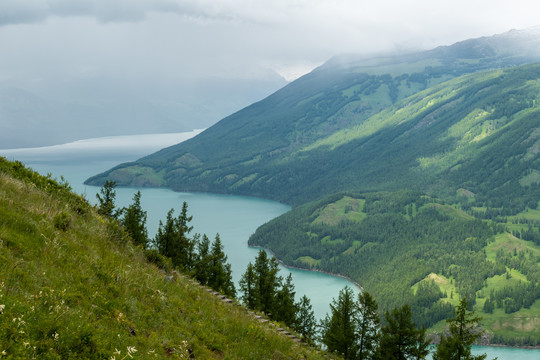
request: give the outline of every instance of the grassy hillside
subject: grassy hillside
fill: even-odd
[[[377,299],[383,310],[407,303],[411,305],[416,323],[431,327],[434,332],[443,330],[445,318],[452,317],[453,308],[464,295],[471,301],[475,310],[484,318],[482,325],[488,330],[493,342],[526,345],[540,344],[540,333],[537,329],[540,315],[535,309],[540,308],[540,241],[529,241],[512,235],[509,231],[521,214],[504,223],[474,218],[472,210],[465,211],[458,205],[452,205],[441,200],[410,191],[392,193],[338,194],[300,206],[260,227],[250,240],[250,244],[269,248],[286,263],[295,266],[342,274],[358,282]],[[533,224],[531,219],[524,229],[538,235],[540,221]],[[494,307],[485,306],[486,302],[491,302]]]
[[[316,350],[295,342],[277,332],[273,326],[259,323],[242,308],[237,305],[224,303],[191,280],[178,273],[167,273],[147,262],[141,249],[134,247],[116,223],[98,216],[85,200],[69,191],[69,186],[39,175],[16,163],[0,158],[0,270],[0,356],[16,359],[60,359],[193,358],[274,358],[323,358]]]
[[[449,146],[454,146],[456,134],[477,126],[485,127],[485,134],[491,128],[489,124],[465,123],[451,132],[445,142],[438,138],[451,126],[449,118],[435,125],[435,120],[448,110],[453,110],[453,122],[472,115],[479,110],[471,103],[476,99],[465,94],[497,74],[457,80],[427,93],[421,92],[447,80],[484,69],[506,67],[530,62],[534,55],[527,53],[532,37],[525,41],[509,40],[507,36],[476,39],[422,53],[368,59],[356,58],[336,58],[263,100],[228,117],[195,138],[129,164],[124,164],[87,181],[91,184],[102,184],[107,179],[115,180],[121,185],[164,186],[180,190],[244,194],[270,198],[296,205],[341,190],[369,190],[396,187],[395,178],[414,184],[418,182],[418,174],[409,172],[411,167],[430,164],[434,155],[442,156]],[[490,106],[502,101],[490,93],[486,120],[497,120]],[[427,143],[431,144],[427,150],[420,146]],[[411,131],[418,123],[419,131]],[[430,101],[421,101],[431,95]]]

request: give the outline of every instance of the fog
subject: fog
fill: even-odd
[[[391,0],[368,1],[348,0],[279,0],[269,1],[227,0],[3,0],[0,4],[0,147],[49,145],[95,136],[186,131],[209,126],[225,116],[261,99],[336,55],[354,53],[366,55],[426,49],[474,37],[487,36],[516,28],[521,29],[536,25],[540,4],[533,0],[493,1],[453,1],[413,0],[406,2]]]
[[[27,163],[66,163],[71,158],[78,162],[90,161],[101,161],[105,159],[113,161],[117,158],[127,162],[126,157],[128,157],[133,161],[141,157],[159,150],[166,147],[185,141],[195,136],[205,129],[198,129],[189,132],[158,134],[150,134],[123,136],[112,136],[80,140],[63,144],[33,148],[0,149],[0,156],[6,157],[9,160],[18,160]]]

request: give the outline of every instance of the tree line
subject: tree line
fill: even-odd
[[[165,222],[160,221],[157,233],[153,239],[149,238],[146,226],[147,212],[142,209],[140,201],[141,197],[140,190],[136,192],[133,198],[133,203],[127,207],[116,209],[115,202],[116,195],[115,191],[116,183],[112,181],[106,181],[97,196],[99,214],[117,220],[132,239],[135,245],[142,247],[148,260],[161,267],[173,267],[195,278],[201,283],[227,296],[234,298],[237,294],[232,277],[231,265],[228,263],[219,234],[216,235],[212,244],[206,234],[189,236],[193,229],[190,223],[193,217],[188,215],[188,205],[184,201],[179,216],[174,216],[174,208],[168,211]]]
[[[249,263],[239,283],[241,300],[246,307],[264,313],[272,320],[282,322],[302,335],[306,342],[323,344],[328,351],[337,353],[348,359],[424,359],[429,353],[429,342],[425,334],[425,327],[417,327],[414,321],[412,308],[408,304],[385,311],[382,320],[378,313],[378,304],[367,291],[360,292],[356,299],[353,290],[346,286],[330,304],[330,313],[317,324],[309,297],[304,295],[295,303],[295,291],[291,273],[284,279],[279,274],[278,261],[261,248],[253,263]],[[98,213],[119,221],[135,243],[146,251],[148,259],[157,263],[165,261],[181,271],[194,277],[202,284],[233,298],[237,296],[230,268],[218,233],[212,244],[206,235],[189,235],[194,228],[189,225],[193,217],[188,215],[188,205],[184,201],[180,214],[175,217],[173,208],[168,212],[165,222],[160,221],[157,233],[153,239],[149,239],[146,227],[147,214],[140,206],[141,195],[140,190],[135,194],[131,205],[120,210],[115,207],[115,183],[107,181],[98,194]],[[474,356],[470,354],[471,345],[482,335],[475,327],[480,319],[467,310],[467,302],[464,297],[455,311],[456,317],[448,320],[449,334],[443,335],[433,355],[434,360],[455,359],[485,359],[485,355]],[[427,297],[440,298],[431,284],[423,284],[417,289]]]
[[[339,293],[338,300],[334,299],[331,305],[331,314],[327,314],[326,318],[321,321],[321,340],[326,346],[329,351],[339,353],[346,359],[371,359],[375,360],[392,359],[425,359],[430,352],[430,341],[426,338],[425,327],[417,327],[414,323],[411,308],[408,304],[385,311],[383,319],[379,317],[377,303],[369,293],[365,291],[359,293],[355,300],[353,290],[347,287]],[[471,347],[482,335],[482,331],[478,330],[477,325],[481,318],[467,310],[468,304],[466,298],[462,298],[455,311],[455,316],[447,320],[448,329],[441,337],[440,342],[436,345],[432,356],[434,360],[482,360],[486,358],[486,354],[478,355],[471,355]]]

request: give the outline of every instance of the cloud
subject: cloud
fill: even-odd
[[[91,17],[103,23],[114,22],[139,22],[144,20],[149,13],[157,12],[182,14],[186,16],[201,17],[206,17],[211,15],[195,2],[163,0],[48,0],[4,0],[0,5],[0,25],[32,23],[41,22],[51,17],[69,17],[76,16]]]
[[[466,39],[536,25],[540,4],[535,0],[453,0],[376,0],[180,0],[1,0],[0,5],[0,38],[4,51],[0,64],[0,80],[20,75],[36,81],[47,77],[92,76],[96,75],[163,78],[209,76],[250,78],[264,75],[261,67],[269,67],[292,79],[335,55],[346,53],[370,54],[394,50],[425,49]]]

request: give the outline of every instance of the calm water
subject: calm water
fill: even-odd
[[[164,189],[139,188],[117,188],[117,207],[128,206],[137,190],[141,191],[141,204],[148,216],[147,223],[149,234],[153,237],[157,230],[160,220],[164,220],[168,211],[173,207],[177,215],[184,201],[188,202],[188,209],[193,218],[194,232],[203,233],[212,239],[219,233],[233,271],[233,278],[237,284],[249,261],[253,262],[258,250],[247,246],[247,240],[257,227],[289,210],[289,206],[272,201],[257,198],[196,193],[179,193]],[[63,175],[75,191],[85,195],[87,199],[94,203],[99,188],[82,184],[87,178],[123,162],[135,160],[160,148],[184,140],[198,132],[188,134],[164,135],[125,137],[111,137],[99,139],[92,139],[63,145],[31,149],[0,150],[0,155],[23,162],[43,174],[51,173],[58,178]],[[322,318],[329,310],[329,304],[342,288],[354,285],[345,279],[320,273],[280,267],[281,275],[285,277],[292,272],[298,299],[305,293],[310,299],[317,317]]]
[[[179,193],[164,189],[130,188],[117,188],[117,207],[129,205],[135,192],[139,189],[142,193],[141,204],[148,214],[148,230],[152,237],[156,233],[160,219],[164,220],[168,211],[173,207],[178,213],[184,200],[188,203],[189,212],[193,217],[194,232],[205,233],[212,239],[219,233],[233,270],[233,276],[237,284],[249,261],[254,260],[258,250],[247,246],[247,240],[257,227],[289,210],[289,206],[272,201],[256,198],[196,193]],[[63,145],[32,149],[0,150],[0,156],[21,161],[43,174],[50,173],[55,177],[64,176],[76,192],[84,194],[89,201],[95,202],[95,195],[100,188],[83,185],[84,180],[91,176],[108,169],[121,162],[132,161],[166,146],[177,143],[197,134],[199,130],[189,133],[158,135],[112,137],[86,140]],[[342,288],[348,285],[356,289],[352,283],[342,278],[315,272],[292,269],[281,267],[281,275],[285,277],[292,272],[297,298],[305,294],[310,298],[317,318],[322,318],[329,310],[329,304]],[[540,350],[485,347],[474,347],[475,354],[488,353],[487,359],[498,357],[499,360],[540,359]]]

